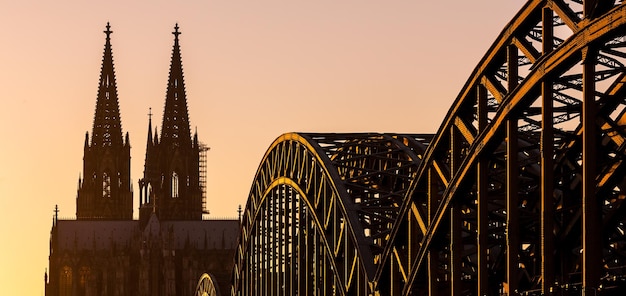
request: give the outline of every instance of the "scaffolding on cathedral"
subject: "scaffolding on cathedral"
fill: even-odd
[[[206,192],[207,174],[207,153],[210,148],[204,143],[200,142],[199,145],[199,182],[201,190],[202,206],[203,214],[209,214],[206,203],[207,196]]]

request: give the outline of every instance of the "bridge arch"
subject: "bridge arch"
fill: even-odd
[[[626,121],[626,70],[626,5],[621,1],[529,1],[503,31],[467,81],[432,141],[411,187],[412,193],[403,206],[391,240],[383,254],[383,262],[375,278],[378,290],[402,295],[443,293],[453,295],[573,293],[577,291],[615,293],[608,290],[624,289],[624,269],[626,261],[623,255],[625,209],[619,197],[624,193],[624,125]],[[426,230],[418,244],[410,244],[400,238],[423,235],[411,231],[408,226],[423,218],[412,214],[415,210],[427,213]],[[393,256],[401,252],[408,256]]]
[[[505,28],[467,80],[435,135],[359,134],[286,134],[277,139],[266,153],[257,172],[245,212],[233,277],[232,295],[289,294],[295,290],[304,294],[367,295],[522,295],[586,294],[620,295],[626,292],[626,165],[626,2],[619,0],[529,0]]]
[[[243,217],[242,228],[233,275],[233,295],[268,295],[291,294],[296,291],[313,295],[343,295],[364,294],[371,290],[371,280],[399,208],[407,193],[408,187],[426,147],[424,143],[430,136],[424,135],[366,134],[305,134],[290,133],[281,136],[270,146],[257,172]]]
[[[200,278],[196,287],[196,291],[195,296],[220,296],[220,290],[217,284],[217,282],[214,276],[210,274],[204,273]]]

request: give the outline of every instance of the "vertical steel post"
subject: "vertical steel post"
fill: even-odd
[[[270,202],[271,209],[270,210],[271,215],[270,218],[270,232],[271,242],[270,247],[271,259],[270,263],[271,269],[271,284],[270,293],[273,295],[277,295],[278,281],[279,283],[278,275],[278,271],[279,265],[277,264],[278,258],[279,247],[278,242],[278,238],[280,229],[276,228],[277,218],[277,202],[284,193],[286,189],[286,185],[281,192],[278,192]]]
[[[587,48],[583,52],[583,105],[582,109],[583,143],[582,168],[583,172],[582,181],[582,212],[583,264],[583,295],[595,295],[600,283],[600,279],[602,264],[601,255],[602,251],[601,238],[601,212],[600,202],[595,192],[596,186],[596,165],[597,161],[596,157],[597,133],[596,119],[597,107],[595,97],[595,75],[596,53],[593,49]]]
[[[298,200],[297,209],[298,219],[297,217],[298,225],[298,231],[297,238],[298,236],[297,266],[297,283],[298,281],[297,287],[298,295],[306,295],[306,276],[307,272],[306,261],[306,239],[308,231],[306,228],[306,209],[303,208],[307,205],[301,200],[305,197],[300,196]],[[315,176],[316,179],[319,176]]]
[[[253,281],[254,257],[254,236],[252,232],[254,228],[248,228],[249,235],[248,245],[249,251],[242,255],[247,256],[246,260],[243,262],[239,268],[245,273],[245,277],[242,279],[241,286],[244,287],[243,293],[247,295],[252,295],[251,290],[251,285]],[[242,256],[240,253],[239,256]]]
[[[488,295],[488,262],[487,253],[488,245],[487,241],[488,235],[488,197],[487,193],[488,189],[488,171],[487,162],[484,160],[480,160],[477,165],[477,225],[477,237],[478,267],[478,296]]]
[[[514,116],[508,118],[506,127],[507,131],[507,136],[506,169],[507,173],[506,212],[506,237],[507,241],[506,250],[506,270],[507,294],[510,295],[518,289],[518,278],[519,262],[518,258],[520,245],[519,232],[519,205],[518,186],[519,174],[518,151],[518,119]],[[518,49],[513,45],[509,45],[507,49],[508,59],[508,91],[509,95],[517,85],[518,81]]]
[[[256,241],[255,256],[255,260],[254,264],[256,268],[256,279],[254,285],[254,295],[260,295],[262,287],[263,265],[262,267],[263,262],[262,255],[263,255],[262,230],[262,221],[255,227],[256,231]],[[262,208],[262,205],[258,206]]]
[[[292,266],[289,261],[293,256],[293,252],[290,248],[293,244],[293,238],[291,235],[291,227],[293,227],[293,224],[291,212],[291,206],[292,192],[287,192],[283,200],[284,208],[284,221],[282,226],[284,229],[283,231],[284,235],[283,237],[284,259],[282,264],[284,265],[283,278],[283,286],[282,291],[283,295],[288,295],[293,294],[290,289],[291,289],[291,285],[290,279],[293,275],[292,274]]]
[[[310,281],[312,295],[318,295],[317,291],[318,291],[319,270],[317,253],[318,243],[319,238],[318,237],[317,231],[313,230],[310,235],[311,240],[309,248],[310,256],[310,263],[312,267],[311,272],[311,283]]]
[[[303,211],[305,216],[305,223],[304,227],[305,231],[304,237],[305,241],[303,248],[304,248],[304,262],[305,266],[303,270],[305,271],[304,276],[305,280],[304,285],[304,289],[300,291],[306,295],[310,295],[311,287],[312,287],[311,282],[311,276],[312,272],[311,267],[312,267],[311,262],[311,254],[312,238],[310,226],[310,216],[308,212],[312,209],[307,209],[307,211]],[[320,183],[318,186],[322,186]]]
[[[555,263],[554,258],[554,212],[553,208],[554,198],[553,196],[554,192],[554,142],[553,109],[553,97],[552,84],[548,77],[544,77],[542,84],[542,116],[541,149],[541,256],[542,292],[546,296],[552,294],[552,287],[555,281],[554,274],[554,267]],[[553,12],[548,8],[543,8],[543,53],[547,54],[552,51],[553,45]]]
[[[248,284],[250,293],[247,295],[256,295],[253,291],[257,288],[258,278],[258,270],[257,247],[257,241],[258,237],[257,233],[258,225],[252,224],[249,231],[251,232],[250,246],[251,248],[249,253],[251,253],[250,260],[247,264],[250,270],[249,273],[249,282]]]
[[[254,281],[254,275],[255,265],[254,256],[256,244],[255,246],[254,242],[255,238],[253,233],[254,229],[249,229],[250,233],[249,246],[249,250],[246,255],[248,259],[239,267],[244,271],[246,275],[241,285],[245,287],[244,292],[245,295],[254,295],[251,291],[253,287],[251,286]]]
[[[478,273],[478,291],[477,295],[482,296],[487,295],[489,290],[488,285],[488,260],[487,256],[488,244],[487,240],[488,236],[488,179],[488,161],[483,157],[479,157],[477,165],[477,241]],[[478,85],[477,90],[477,95],[478,129],[480,133],[487,127],[487,89],[482,85]]]
[[[286,286],[285,281],[287,278],[286,274],[287,268],[286,269],[287,247],[286,249],[287,241],[287,225],[286,221],[287,217],[287,209],[286,200],[288,199],[289,191],[281,193],[277,205],[277,230],[278,236],[277,240],[278,248],[277,273],[278,280],[277,291],[278,294],[282,294],[286,293],[285,288]]]
[[[275,200],[276,196],[280,194],[275,187],[274,193],[266,198],[267,209],[266,212],[266,232],[265,232],[267,241],[266,246],[267,269],[266,288],[268,295],[273,295],[274,279],[274,266],[273,261],[275,253],[274,243],[273,214],[273,201]],[[276,188],[279,188],[283,189],[283,185]]]
[[[461,226],[462,227],[461,207],[453,200],[450,209],[450,292],[451,296],[457,296],[461,295],[461,263],[463,247]],[[454,126],[450,130],[451,136],[451,163],[450,168],[451,174],[450,178],[452,178],[457,172],[460,167],[461,159],[461,146],[459,133]]]
[[[276,248],[274,252],[277,252],[276,257],[274,261],[274,269],[276,281],[276,285],[274,290],[276,295],[282,294],[282,278],[284,273],[283,250],[283,229],[281,221],[282,215],[282,211],[284,208],[282,201],[286,192],[281,192],[277,197],[274,204],[274,217],[275,221],[274,224],[275,228],[274,232],[275,242],[274,244]]]
[[[291,202],[291,206],[290,210],[291,214],[290,218],[291,226],[291,246],[290,244],[291,251],[291,255],[290,260],[291,264],[290,269],[291,269],[289,283],[290,281],[290,287],[291,295],[296,295],[297,293],[298,284],[297,280],[299,275],[296,273],[300,270],[297,261],[298,256],[297,249],[299,245],[299,237],[298,235],[299,221],[296,215],[298,207],[299,196],[291,192],[290,196]]]
[[[260,256],[262,261],[262,281],[261,279],[262,288],[261,290],[262,294],[268,295],[269,292],[267,288],[268,286],[268,279],[269,275],[268,268],[269,270],[268,263],[268,255],[269,251],[268,244],[268,207],[267,202],[264,202],[262,206],[263,219],[261,223],[262,227],[261,228],[261,232],[262,240],[261,238],[262,248],[262,252]]]
[[[261,287],[262,263],[261,255],[262,251],[261,236],[261,221],[254,227],[255,236],[254,263],[253,263],[255,270],[253,291],[253,295],[259,295]]]
[[[436,173],[432,167],[428,171],[428,185],[429,183],[428,192],[428,215],[429,227],[432,227],[432,222],[435,218],[437,210],[438,204],[438,183],[436,179],[437,178]],[[433,246],[431,244],[431,248],[428,252],[428,279],[429,295],[432,296],[438,295],[437,274],[437,264],[438,266],[437,250],[433,250]]]

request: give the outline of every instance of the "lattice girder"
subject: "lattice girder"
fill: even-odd
[[[196,289],[195,296],[220,296],[219,287],[218,287],[215,279],[214,276],[204,273],[200,278],[196,287]]]
[[[429,147],[412,187],[413,195],[402,207],[401,218],[392,231],[392,243],[387,245],[376,279],[381,295],[402,290],[405,295],[447,291],[454,295],[508,293],[514,291],[538,291],[548,294],[560,289],[594,289],[609,285],[622,274],[624,219],[621,194],[624,181],[622,137],[624,105],[623,86],[625,50],[623,45],[626,9],[621,1],[599,4],[590,11],[588,4],[570,1],[529,1],[504,30],[468,80]],[[410,243],[404,238],[418,234],[410,225],[422,225],[425,234],[422,241]],[[554,30],[557,26],[567,27],[570,35],[556,36],[568,30]],[[418,212],[430,213],[428,221],[423,221]],[[582,269],[591,262],[605,267]],[[590,237],[603,237],[603,243],[595,243]],[[606,229],[607,235],[593,236],[601,229]],[[409,254],[409,261],[394,253]],[[584,132],[583,126],[593,126],[589,132]],[[597,252],[583,251],[585,246]]]
[[[593,293],[617,295],[626,291],[626,174],[626,90],[626,4],[620,1],[563,0],[530,0],[506,27],[472,73],[435,136],[380,134],[286,134],[275,141],[267,152],[257,172],[245,214],[234,274],[233,295],[302,293],[352,295],[477,295],[512,294],[537,295]],[[256,273],[264,274],[270,280],[260,278]]]
[[[234,273],[233,295],[265,295],[291,294],[296,291],[320,295],[364,294],[371,292],[371,279],[400,207],[408,192],[408,187],[419,164],[420,155],[416,154],[425,150],[429,135],[343,134],[284,134],[272,144],[258,170],[243,218],[243,227],[238,249]],[[293,278],[303,282],[294,283]]]
[[[554,283],[541,288],[542,266],[530,266],[542,244],[540,229],[547,219],[541,218],[543,181],[546,175],[554,176],[569,166],[574,171],[568,175],[581,179],[582,139],[581,124],[571,121],[582,116],[584,76],[580,64],[589,47],[599,52],[593,57],[594,70],[587,79],[595,91],[587,93],[599,104],[598,127],[608,140],[622,144],[617,116],[604,123],[609,114],[623,114],[623,96],[614,95],[623,78],[623,46],[624,6],[620,1],[593,20],[574,18],[579,12],[562,12],[570,7],[561,1],[530,1],[502,33],[470,78],[430,146],[413,187],[413,198],[402,207],[402,220],[393,231],[393,242],[384,252],[385,266],[380,268],[377,277],[383,287],[403,287],[404,293],[449,288],[450,292],[477,291],[466,287],[480,284],[479,273],[484,278],[506,274],[503,262],[506,232],[508,194],[505,189],[515,184],[519,206],[516,217],[524,227],[519,228],[518,254],[528,281],[522,284],[527,290],[554,287]],[[598,166],[597,180],[615,180],[610,184],[598,183],[598,191],[615,191],[614,186],[623,183],[621,153],[605,143],[599,145],[597,161],[604,159]],[[575,24],[573,33],[558,42],[546,42],[554,48],[529,48],[532,42],[520,42],[520,36],[538,36],[540,41],[545,38],[535,30],[542,17],[559,22],[553,14],[563,19],[563,15],[571,16],[562,23]],[[581,218],[572,212],[571,206],[558,200],[560,195],[576,196],[555,184],[553,189],[555,214],[561,216],[550,223],[562,232],[569,234]],[[560,159],[568,155],[568,166],[557,164],[551,175],[541,171],[543,139],[541,129],[552,129],[551,143],[553,159]],[[516,177],[509,180],[507,162],[512,156],[506,139],[515,139]],[[408,244],[404,238],[421,235],[409,229],[411,224],[427,227],[427,236],[418,243]],[[502,292],[512,284],[505,281],[481,288],[491,293]],[[405,275],[409,269],[411,276],[396,277],[400,283],[386,283],[383,274],[390,272]],[[519,73],[520,52],[532,64],[527,73]],[[433,212],[431,221],[420,221],[414,209],[422,207],[422,212]],[[621,202],[606,202],[603,212],[615,213]],[[392,254],[406,248],[412,260],[402,261]],[[450,236],[454,234],[465,249],[451,250]],[[456,261],[438,265],[437,258],[449,256],[456,251]],[[548,116],[542,104],[542,97],[551,98],[553,107]],[[442,159],[458,159],[449,163],[453,168],[441,169]],[[435,284],[440,274],[447,274],[446,284]],[[467,272],[469,266],[489,266],[484,270]],[[478,251],[488,255],[488,265],[476,255]],[[450,278],[453,268],[463,281]],[[549,77],[553,87],[547,88],[541,85]],[[605,81],[612,81],[613,87],[601,88]],[[479,197],[481,185],[485,187],[486,197]],[[581,185],[573,186],[569,191],[581,191]],[[395,294],[398,290],[386,290],[380,294]],[[458,223],[457,230],[450,230],[451,223]],[[442,170],[454,172],[450,175],[441,174]],[[508,76],[503,75],[502,66],[506,67]],[[483,198],[487,207],[478,206]],[[602,103],[612,96],[611,104]],[[546,51],[542,57],[533,54]],[[479,223],[479,214],[486,223]],[[568,221],[560,226],[559,219]],[[546,118],[552,123],[545,126]],[[433,276],[421,277],[430,272]],[[567,149],[576,146],[578,150]]]

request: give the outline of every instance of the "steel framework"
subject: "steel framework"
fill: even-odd
[[[205,273],[201,277],[197,285],[196,290],[195,296],[218,296],[220,295],[219,290],[217,286],[217,282],[213,276]]]
[[[562,0],[530,0],[504,29],[469,78],[435,135],[361,134],[284,134],[270,146],[258,169],[245,210],[233,274],[232,295],[581,295],[623,295],[626,291],[626,162],[626,68],[626,4],[620,1]]]

